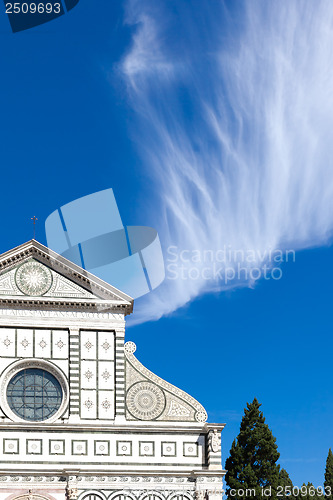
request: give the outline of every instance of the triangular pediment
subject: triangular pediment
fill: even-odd
[[[88,298],[92,299],[97,298],[94,295],[67,278],[58,273],[41,263],[36,259],[31,258],[24,261],[16,266],[12,269],[0,275],[0,296],[22,296],[53,298]]]
[[[71,307],[90,308],[94,306],[106,310],[122,309],[126,315],[132,312],[133,299],[110,285],[34,240],[30,241],[0,256],[0,303],[14,303],[19,301],[20,305],[28,302],[31,307],[41,303],[55,305],[59,308],[63,304],[65,308]]]

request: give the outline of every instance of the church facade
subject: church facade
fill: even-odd
[[[135,354],[136,346],[132,341],[125,342],[125,317],[133,311],[133,299],[33,240],[0,256],[0,500],[168,500],[217,499],[222,497],[221,434],[224,424],[208,424],[206,410],[194,398],[154,374],[140,363]]]

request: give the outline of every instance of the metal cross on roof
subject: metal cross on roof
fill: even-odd
[[[30,219],[33,220],[33,238],[35,241],[36,227],[35,229],[36,223],[36,221],[39,219],[35,216],[34,216]]]

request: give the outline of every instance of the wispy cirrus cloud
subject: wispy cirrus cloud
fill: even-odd
[[[167,279],[159,288],[138,303],[137,322],[154,319],[174,311],[196,297],[211,290],[222,290],[237,286],[252,286],[255,280],[244,277],[226,281],[222,269],[237,269],[238,263],[250,269],[271,265],[269,254],[272,250],[302,249],[330,243],[333,227],[333,176],[331,131],[333,127],[333,8],[331,1],[322,0],[314,4],[306,1],[270,2],[257,1],[238,3],[236,12],[234,2],[159,2],[130,0],[127,5],[127,22],[135,27],[130,51],[124,57],[121,68],[128,90],[129,100],[137,115],[138,147],[159,197],[155,202],[156,210],[153,222],[160,235],[166,256]],[[224,253],[224,259],[216,259],[222,249],[235,251],[239,254]],[[243,260],[250,251],[253,258]]]
[[[319,460],[319,458],[312,457],[314,458],[292,458],[280,459],[280,461],[282,464],[287,463],[309,463],[318,462]]]
[[[142,9],[139,3],[135,0],[130,2],[127,9],[126,22],[130,25],[137,25],[138,29],[133,33],[131,49],[122,62],[122,70],[127,80],[132,93],[140,94],[142,99],[144,99],[144,87],[147,82],[147,78],[167,78],[172,75],[174,68],[174,63],[166,60],[163,50],[163,43],[161,39],[161,27],[150,11],[150,9]],[[141,104],[137,102],[138,107]]]

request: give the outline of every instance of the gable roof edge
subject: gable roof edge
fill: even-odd
[[[112,296],[124,306],[126,311],[126,315],[131,313],[133,310],[134,299],[125,293],[65,258],[37,241],[33,239],[0,255],[0,272],[13,266],[29,256],[33,257],[52,268],[56,272],[68,278],[70,277],[73,281],[89,291],[103,298],[108,299]]]

